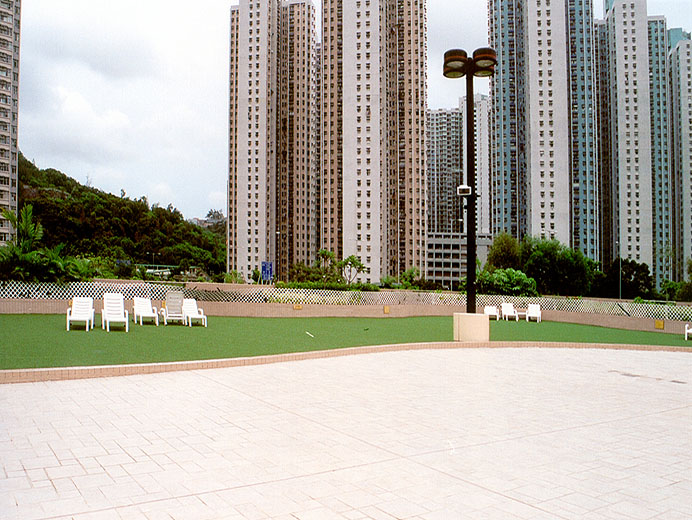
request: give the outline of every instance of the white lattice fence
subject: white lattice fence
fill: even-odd
[[[511,302],[518,308],[526,308],[529,303],[539,304],[543,310],[550,310],[581,313],[601,314],[642,318],[673,320],[687,321],[692,320],[692,306],[669,304],[604,301],[576,298],[519,297],[492,295],[478,295],[477,306],[492,305],[498,306],[503,302]]]
[[[129,282],[125,283],[113,281],[76,282],[66,284],[10,282],[0,282],[0,299],[70,299],[76,296],[89,296],[100,300],[106,292],[122,293],[127,300],[137,296],[163,300],[169,291],[183,291],[186,296],[202,301],[253,303],[275,303],[313,305],[441,305],[465,307],[467,295],[447,292],[386,291],[372,292],[274,288],[270,286],[246,286],[239,290],[225,291],[219,289],[211,290],[196,288],[184,288],[178,285],[141,282]],[[480,309],[486,305],[500,305],[503,301],[512,302],[517,308],[526,308],[529,303],[537,303],[545,310],[626,316],[645,318],[688,321],[692,320],[692,306],[591,300],[579,298],[534,298],[488,295],[478,295],[477,304]]]

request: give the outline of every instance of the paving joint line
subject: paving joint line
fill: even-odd
[[[391,462],[399,459],[402,457],[392,457],[386,459],[343,467],[329,469],[312,473],[291,476],[265,481],[226,487],[199,492],[192,492],[168,497],[142,501],[105,508],[89,510],[83,512],[62,514],[57,516],[40,517],[40,520],[60,520],[66,518],[71,518],[75,516],[93,514],[151,504],[194,497],[198,497],[222,492],[268,485],[309,478],[322,475],[375,465]]]
[[[413,457],[419,457],[425,454],[407,455],[402,454],[380,446],[349,433],[344,432],[333,427],[321,423],[313,419],[293,411],[285,409],[275,404],[251,395],[212,378],[206,375],[200,373],[199,375],[218,384],[254,399],[270,407],[295,416],[329,430],[390,454],[393,458],[378,462],[377,464],[394,460],[406,460],[412,463],[426,468],[432,471],[473,486],[511,501],[519,503],[545,513],[552,514],[551,512],[500,492],[481,485],[450,474],[438,468],[434,468],[414,459]],[[555,516],[563,520],[572,520],[568,518],[561,516]],[[369,463],[361,466],[373,465]]]

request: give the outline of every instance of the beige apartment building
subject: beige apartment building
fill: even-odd
[[[280,10],[279,61],[278,145],[279,153],[277,168],[276,272],[278,279],[287,280],[289,267],[299,262],[309,265],[314,261],[316,254],[316,194],[315,190],[316,162],[317,111],[315,94],[316,88],[316,41],[315,8],[311,1],[291,0],[283,2]]]
[[[227,269],[237,271],[248,281],[254,270],[261,270],[263,262],[271,262],[274,276],[284,279],[290,266],[300,261],[309,263],[316,252],[313,142],[316,123],[314,99],[315,45],[315,8],[310,0],[291,0],[282,2],[262,0],[241,0],[240,5],[231,7],[230,56],[228,227],[227,232]]]
[[[426,107],[426,13],[424,0],[355,0],[349,3],[338,0],[323,0],[322,9],[321,145],[319,180],[320,193],[319,246],[334,252],[338,258],[356,255],[370,269],[360,277],[365,281],[377,282],[386,276],[395,276],[414,266],[425,274],[426,190],[425,111]]]
[[[18,147],[17,143],[18,125],[19,71],[20,49],[20,24],[21,4],[20,0],[0,0],[0,210],[8,210],[17,213],[18,183]],[[0,215],[0,245],[4,244],[10,240],[14,231],[7,220]]]
[[[322,247],[335,253],[339,260],[355,254],[369,269],[360,279],[375,282],[415,266],[425,273],[426,197],[425,111],[426,103],[426,17],[424,0],[386,0],[322,1],[322,45],[316,45],[315,8],[311,0],[243,0],[231,10],[228,223],[228,270],[238,270],[246,280],[265,262],[273,262],[275,277],[286,280],[290,267],[299,262],[311,264]]]

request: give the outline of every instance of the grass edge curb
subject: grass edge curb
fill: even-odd
[[[669,346],[597,343],[544,342],[535,341],[492,341],[488,342],[446,342],[398,344],[338,348],[334,349],[245,357],[204,360],[114,365],[63,367],[0,370],[0,384],[28,383],[151,374],[170,372],[261,365],[286,362],[377,353],[414,350],[432,350],[474,348],[552,348],[595,349],[692,353],[692,348]]]

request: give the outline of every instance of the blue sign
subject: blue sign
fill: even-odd
[[[270,281],[273,277],[273,262],[271,262],[263,261],[262,263],[261,276],[263,281]]]

